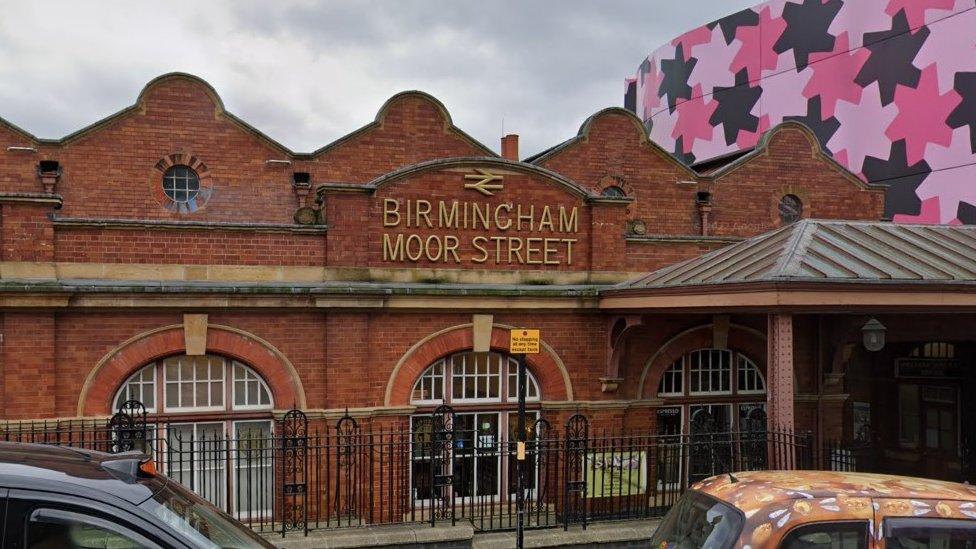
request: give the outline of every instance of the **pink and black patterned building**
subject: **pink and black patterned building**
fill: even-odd
[[[717,159],[738,155],[755,147],[764,131],[785,121],[798,120],[810,127],[833,158],[866,181],[888,184],[885,214],[897,222],[976,224],[976,2],[971,0],[771,0],[681,34],[649,55],[628,82],[625,104],[643,120],[653,140],[686,163],[706,167]]]

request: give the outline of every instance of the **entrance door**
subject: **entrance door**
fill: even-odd
[[[732,426],[731,405],[727,404],[718,405],[693,405],[689,407],[690,420],[689,425],[690,462],[689,467],[689,481],[692,483],[714,475],[731,471],[732,465],[731,461],[730,434]]]
[[[958,405],[957,398],[957,387],[926,385],[921,387],[921,423],[923,427],[922,440],[923,465],[925,476],[930,478],[955,480],[960,473],[959,438]]]

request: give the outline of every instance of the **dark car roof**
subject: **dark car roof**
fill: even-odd
[[[0,488],[41,490],[109,500],[117,497],[136,505],[142,503],[165,484],[164,478],[136,479],[134,472],[138,465],[146,456],[137,452],[112,454],[81,449],[49,445],[0,442]]]

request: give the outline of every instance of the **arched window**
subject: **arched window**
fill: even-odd
[[[509,356],[498,353],[482,353],[464,352],[440,359],[426,369],[414,385],[410,402],[415,405],[427,405],[450,404],[457,410],[459,405],[493,403],[515,403],[517,399],[517,361]],[[538,384],[531,372],[527,371],[526,400],[536,402],[540,399]]]
[[[666,401],[657,411],[657,433],[664,434],[695,433],[696,429],[707,428],[713,430],[727,431],[759,428],[763,422],[756,419],[764,415],[766,387],[764,377],[755,362],[743,354],[727,349],[702,348],[693,350],[676,359],[663,373],[658,386],[657,395]]]
[[[148,364],[131,375],[117,391],[113,400],[114,408],[119,409],[127,400],[139,400],[148,412],[148,452],[153,453],[165,474],[187,486],[193,487],[198,493],[218,506],[230,510],[240,516],[271,511],[263,508],[270,501],[261,495],[262,487],[271,486],[273,475],[270,456],[255,463],[236,459],[234,452],[245,446],[264,455],[271,442],[273,424],[272,411],[274,403],[271,391],[262,377],[250,367],[238,361],[212,355],[196,356],[178,355]],[[242,467],[261,470],[256,478],[254,471],[239,475],[235,471]],[[237,486],[236,478],[245,478],[252,482],[245,486]]]
[[[600,192],[603,197],[614,198],[626,198],[626,192],[619,186],[612,185],[605,188]]]
[[[246,365],[217,356],[188,356],[182,355],[168,358],[145,366],[129,377],[116,394],[113,409],[119,409],[126,400],[139,400],[146,408],[147,412],[165,415],[187,413],[212,412],[217,414],[248,410],[271,410],[273,406],[270,389],[259,375]]]
[[[442,404],[449,404],[455,411],[455,442],[451,448],[455,478],[453,486],[457,496],[496,499],[514,495],[515,479],[514,443],[517,431],[518,361],[507,355],[493,352],[487,353],[462,352],[438,360],[429,366],[415,382],[410,403],[418,407],[418,413],[412,417],[411,426],[414,441],[412,483],[418,499],[430,499],[434,497],[431,474],[430,440],[432,425],[431,410]],[[526,369],[527,438],[534,436],[533,429],[537,419],[541,394],[537,379]],[[534,470],[527,475],[529,488],[535,485]],[[509,474],[501,475],[507,469]]]

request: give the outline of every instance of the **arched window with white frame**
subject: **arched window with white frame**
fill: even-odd
[[[147,410],[150,447],[146,450],[154,453],[167,475],[187,486],[193,486],[199,494],[216,505],[241,516],[270,511],[272,502],[261,493],[261,486],[270,486],[273,475],[270,453],[273,424],[273,395],[266,381],[251,367],[239,361],[215,355],[177,355],[152,362],[138,369],[117,390],[113,399],[113,409],[120,409],[127,400],[140,401]],[[244,444],[250,456],[267,454],[267,459],[240,459]],[[236,474],[242,468],[259,470],[246,474]]]
[[[662,435],[695,434],[695,430],[705,428],[719,431],[752,430],[760,428],[764,421],[766,385],[763,373],[754,361],[744,354],[730,349],[702,348],[691,350],[674,360],[661,375],[656,395],[665,401],[657,413],[657,433]]]
[[[455,410],[455,443],[452,448],[455,495],[461,498],[478,498],[482,501],[514,497],[514,459],[510,453],[517,429],[518,361],[509,355],[495,352],[484,353],[462,352],[441,358],[426,368],[416,380],[411,395],[411,404],[419,408],[411,420],[414,442],[412,484],[418,499],[430,499],[434,497],[430,474],[430,456],[423,453],[424,444],[429,438],[432,425],[430,413],[440,404],[447,404]],[[527,367],[526,375],[527,429],[531,430],[539,416],[539,404],[542,398],[539,382]],[[530,486],[535,482],[534,471],[527,475]],[[527,438],[534,436],[533,431],[527,431]]]

